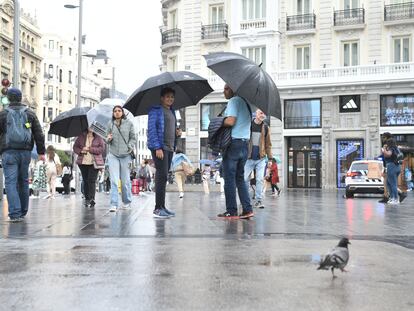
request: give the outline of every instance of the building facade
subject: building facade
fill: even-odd
[[[206,68],[202,55],[214,51],[231,51],[245,55],[264,67],[272,75],[281,95],[283,120],[270,119],[274,154],[282,159],[280,173],[284,186],[295,188],[342,188],[345,174],[352,160],[360,158],[374,158],[380,154],[380,134],[386,131],[393,133],[401,145],[414,145],[414,65],[413,60],[414,2],[407,1],[345,0],[327,1],[297,0],[293,1],[251,0],[218,1],[214,0],[163,0],[162,4],[163,24],[161,28],[162,38],[162,70],[190,70],[207,77],[215,92],[208,96],[198,105],[186,109],[184,121],[186,153],[195,161],[209,157],[206,141],[209,118],[216,115],[225,105],[221,92],[224,82]]]
[[[41,34],[35,18],[21,10],[20,15],[20,74],[18,87],[22,90],[23,98],[23,102],[31,108],[38,114],[41,113],[42,100],[41,87],[41,63],[42,59],[41,38]],[[12,81],[13,77],[13,28],[14,6],[12,1],[8,0],[0,1],[0,63],[1,79],[6,78]]]

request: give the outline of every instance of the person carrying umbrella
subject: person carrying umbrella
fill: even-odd
[[[129,164],[132,162],[134,146],[136,143],[136,138],[133,123],[127,119],[123,107],[116,105],[113,109],[112,118],[106,134],[109,150],[107,158],[111,183],[111,203],[110,212],[116,212],[118,208],[118,183],[121,179],[122,197],[122,201],[124,205],[124,208],[131,208],[132,196],[130,177]]]
[[[105,146],[103,139],[94,133],[90,129],[77,137],[72,150],[78,155],[76,164],[77,163],[81,171],[84,188],[84,194],[85,198],[84,205],[86,207],[94,207],[96,203],[95,204],[96,181],[99,170],[104,168],[104,162],[102,154],[103,154]]]
[[[155,201],[155,207],[153,212],[154,218],[167,218],[175,216],[175,213],[166,208],[165,203],[166,185],[176,143],[177,137],[181,136],[181,130],[177,128],[177,122],[174,110],[172,107],[175,97],[175,90],[169,87],[166,87],[161,90],[160,97],[161,104],[151,108],[148,114],[148,147],[151,151],[156,170],[155,177],[155,190],[156,194]]]
[[[244,169],[247,158],[250,135],[251,119],[252,114],[249,104],[242,98],[234,94],[233,91],[227,83],[224,87],[224,97],[229,100],[226,109],[225,114],[226,118],[222,125],[226,127],[231,127],[231,142],[224,154],[222,163],[224,176],[224,189],[226,201],[226,211],[218,215],[218,217],[225,218],[249,218],[254,216],[247,186],[244,179]],[[239,195],[243,210],[239,217],[238,215],[236,196],[236,187]]]

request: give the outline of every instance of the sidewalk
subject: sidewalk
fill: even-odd
[[[98,194],[96,208],[92,210],[81,208],[80,197],[60,198],[53,201],[32,199],[30,212],[25,223],[14,224],[4,223],[5,209],[0,217],[0,229],[3,237],[0,241],[0,310],[249,310],[410,310],[414,305],[414,298],[411,293],[414,286],[414,198],[411,194],[401,206],[391,208],[378,203],[376,198],[342,199],[342,193],[318,191],[283,191],[281,197],[265,197],[266,208],[257,210],[254,219],[229,221],[217,219],[216,214],[224,210],[224,196],[218,193],[208,195],[198,192],[187,193],[181,201],[175,192],[167,193],[167,206],[177,212],[175,219],[157,220],[152,217],[154,194],[134,197],[132,210],[121,210],[116,213],[109,213],[109,195]],[[333,280],[329,271],[316,271],[320,257],[337,243],[340,235],[348,235],[351,240],[348,273],[337,272],[338,278]]]

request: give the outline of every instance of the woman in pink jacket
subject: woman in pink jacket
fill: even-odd
[[[74,145],[73,150],[78,156],[76,164],[77,163],[81,171],[84,189],[84,193],[85,199],[84,203],[85,207],[94,207],[95,205],[96,179],[97,180],[98,171],[104,167],[104,162],[102,154],[103,154],[105,146],[103,139],[89,130],[77,137]]]

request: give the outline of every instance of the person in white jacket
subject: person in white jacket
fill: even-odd
[[[62,167],[61,166],[61,164],[59,156],[55,153],[55,151],[54,147],[50,145],[51,146],[47,146],[45,163],[46,167],[47,189],[48,195],[44,198],[47,199],[55,199],[56,187],[56,179],[58,172],[58,166]]]

